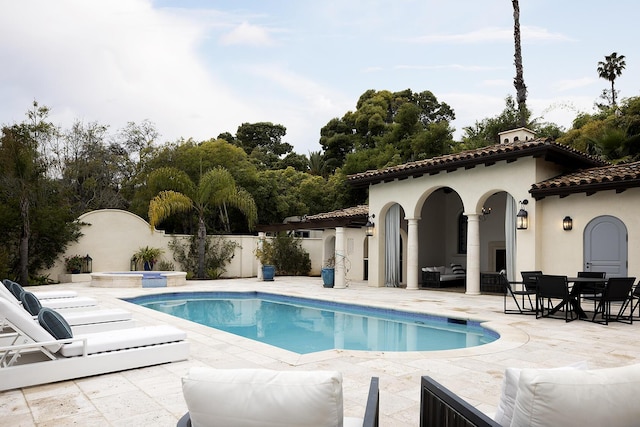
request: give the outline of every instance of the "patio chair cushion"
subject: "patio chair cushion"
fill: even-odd
[[[511,425],[518,388],[519,379],[520,379],[521,368],[506,368],[501,388],[501,395],[494,418],[501,426],[507,427]],[[551,369],[587,369],[588,367],[586,361],[582,361],[565,367],[553,368]]]
[[[573,426],[594,425],[612,427],[619,427],[636,425],[640,416],[640,406],[635,398],[640,392],[640,364],[628,366],[595,370],[565,369],[561,370],[537,369],[523,369],[520,374],[513,418],[511,425],[520,427]]]
[[[72,338],[73,336],[71,328],[65,319],[57,312],[49,308],[43,307],[38,315],[38,320],[41,326],[55,338],[58,339],[65,339]]]
[[[342,374],[335,371],[280,371],[260,369],[226,369],[192,368],[182,380],[184,396],[193,426],[223,425],[229,427],[246,427],[250,426],[271,427],[300,427],[343,426],[343,414]]]

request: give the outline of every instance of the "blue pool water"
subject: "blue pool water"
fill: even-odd
[[[466,348],[489,343],[499,338],[498,334],[480,326],[479,322],[452,319],[422,314],[301,298],[256,292],[191,292],[150,295],[124,299],[130,302],[244,337],[272,345],[301,354],[333,349],[377,351],[424,351]]]

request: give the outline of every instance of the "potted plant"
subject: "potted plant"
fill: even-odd
[[[136,263],[141,262],[143,263],[143,267],[145,271],[151,271],[158,259],[164,252],[162,248],[155,248],[147,246],[143,248],[141,247],[134,255],[133,257]]]
[[[335,256],[332,256],[326,260],[324,266],[321,271],[323,282],[323,286],[331,289],[334,285],[335,275]]]
[[[262,272],[264,281],[274,281],[275,271],[274,259],[275,255],[275,245],[271,241],[264,239],[257,247],[255,251],[256,256],[262,265]]]
[[[84,258],[79,255],[74,255],[65,259],[65,265],[67,273],[77,274],[81,272],[82,267]]]

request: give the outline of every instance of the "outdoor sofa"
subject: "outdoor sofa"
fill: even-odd
[[[436,288],[447,287],[464,286],[466,282],[466,272],[462,266],[458,264],[452,263],[449,267],[443,266],[423,267],[421,270],[421,280],[420,287],[425,288]]]
[[[371,378],[369,393],[364,418],[343,416],[343,394],[341,373],[336,371],[282,371],[263,369],[217,369],[202,367],[193,367],[182,380],[184,397],[189,411],[178,422],[178,427],[203,427],[214,426],[237,427],[260,427],[267,426],[290,427],[332,427],[336,426],[353,427],[378,427],[379,410],[378,377]]]
[[[497,412],[492,419],[431,378],[422,376],[420,427],[474,427],[546,427],[550,426],[577,427],[588,426],[626,427],[637,425],[640,418],[640,408],[636,398],[640,392],[640,364],[626,366],[591,370],[572,367],[549,369],[524,369],[510,368],[506,370]]]

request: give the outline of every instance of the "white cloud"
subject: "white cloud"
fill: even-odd
[[[222,36],[220,40],[223,45],[242,45],[265,46],[270,46],[274,44],[269,32],[264,28],[254,25],[252,25],[247,22],[243,22],[228,33]]]
[[[503,67],[485,66],[473,65],[451,64],[447,64],[445,65],[397,65],[393,68],[397,69],[420,70],[450,70],[473,71],[488,71],[499,70]]]
[[[182,136],[203,139],[215,136],[222,131],[235,129],[242,119],[252,117],[252,107],[243,103],[208,71],[198,55],[197,48],[206,31],[197,22],[152,9],[149,1],[141,0],[92,1],[62,0],[57,2],[39,1],[15,2],[24,5],[24,10],[13,10],[19,16],[29,16],[31,25],[27,26],[10,14],[2,13],[0,20],[0,52],[5,63],[13,65],[0,70],[0,90],[3,94],[6,87],[11,87],[15,94],[8,109],[26,111],[31,100],[35,99],[52,109],[52,121],[62,120],[63,128],[76,118],[108,124],[120,129],[129,121],[151,120],[166,139],[172,140]]]
[[[405,41],[416,43],[427,44],[447,43],[456,44],[484,43],[491,42],[513,42],[513,27],[486,27],[473,31],[456,34],[435,34],[411,38]],[[537,41],[568,41],[572,39],[560,33],[553,33],[544,28],[531,26],[521,26],[521,37],[524,42]]]
[[[555,90],[560,91],[567,91],[571,90],[586,87],[595,84],[598,80],[594,78],[585,77],[581,78],[568,80],[561,80],[557,82],[553,85]]]

